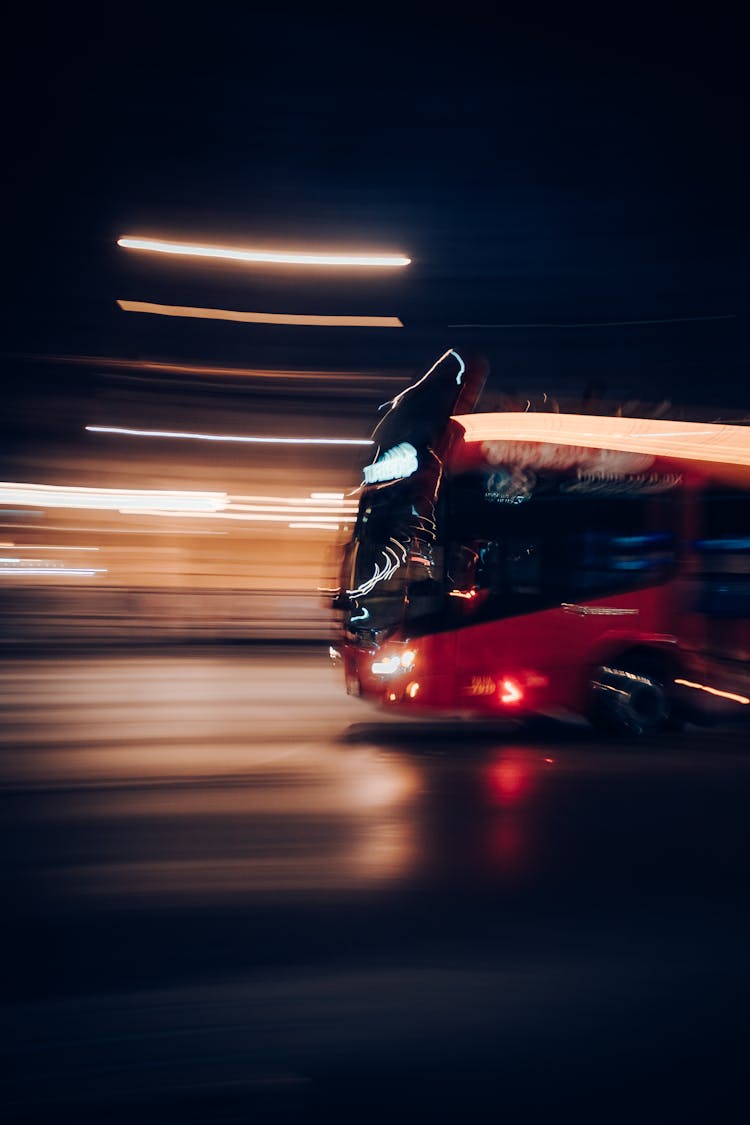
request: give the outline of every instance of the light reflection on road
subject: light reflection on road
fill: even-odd
[[[621,855],[633,812],[629,802],[619,798],[622,779],[638,787],[641,774],[654,776],[648,807],[654,832],[663,832],[655,785],[674,787],[692,769],[722,769],[719,758],[697,759],[672,747],[644,752],[621,747],[604,749],[564,739],[552,748],[511,728],[482,739],[465,723],[454,730],[400,720],[347,698],[322,649],[247,648],[54,657],[6,662],[0,688],[0,788],[21,801],[6,810],[13,854],[5,877],[22,882],[28,899],[57,901],[77,896],[105,906],[226,900],[247,903],[268,895],[291,899],[335,892],[364,893],[391,886],[517,888],[556,882],[559,869],[572,885],[601,882],[607,862],[646,869],[652,861],[646,838]],[[610,809],[605,823],[597,821],[602,794]],[[664,863],[673,863],[669,842]]]

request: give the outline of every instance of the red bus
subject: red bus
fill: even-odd
[[[473,413],[484,382],[483,367],[450,350],[420,380],[396,398],[372,435],[376,454],[365,470],[356,525],[344,556],[336,608],[342,611],[339,642],[333,652],[342,659],[348,692],[403,711],[489,717],[580,716],[607,728],[641,736],[692,719],[750,712],[750,426],[554,413]]]

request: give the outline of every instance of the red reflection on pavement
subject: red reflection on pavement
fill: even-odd
[[[488,778],[490,793],[495,800],[502,804],[512,804],[522,800],[530,793],[532,787],[533,773],[533,767],[530,762],[513,757],[514,758],[502,758],[490,768]]]

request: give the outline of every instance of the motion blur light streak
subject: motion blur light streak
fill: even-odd
[[[410,265],[411,259],[402,255],[391,254],[381,255],[375,254],[317,253],[313,252],[256,250],[169,242],[164,240],[132,237],[122,237],[117,240],[117,245],[123,248],[141,250],[159,253],[221,259],[253,263],[289,265],[385,268]]]
[[[284,503],[281,498],[278,504],[237,504],[232,496],[231,501],[227,506],[227,510],[233,512],[267,512],[280,513],[285,512],[290,516],[325,515],[334,517],[351,515],[356,515],[356,507],[344,507],[330,504],[324,505],[311,502],[296,503],[292,501]]]
[[[305,438],[208,434],[192,432],[135,429],[124,427],[100,426],[88,425],[84,427],[87,432],[113,434],[127,436],[148,437],[257,444],[345,446],[370,446],[374,443],[369,439],[335,438]]]
[[[365,484],[370,484],[402,479],[412,475],[417,471],[419,464],[417,450],[410,442],[402,442],[380,454],[374,462],[363,469],[363,476]]]
[[[449,355],[453,355],[459,364],[459,372],[456,379],[456,384],[460,384],[462,376],[465,370],[465,363],[459,354],[454,349],[448,349],[443,353],[420,379],[407,387],[392,399],[390,405],[396,406],[406,393],[413,390],[429,379],[429,378],[435,370]]]
[[[135,512],[153,509],[157,503],[164,509],[186,511],[214,511],[224,507],[228,501],[227,493],[198,492],[163,490],[135,490],[110,488],[72,487],[4,482],[0,486],[0,495],[7,504],[35,504],[39,506],[62,508],[81,508],[99,510],[127,510]]]
[[[737,694],[721,690],[705,685],[681,679],[675,679],[675,684],[684,686],[705,692],[709,694],[745,705],[750,704],[750,698]]]
[[[334,509],[312,506],[297,509],[278,505],[247,505],[231,503],[226,510],[233,511],[245,511],[260,514],[266,513],[273,514],[285,514],[289,517],[304,518],[309,515],[314,516],[344,517],[349,516],[353,517],[356,513],[349,509]]]
[[[313,493],[308,497],[290,497],[263,495],[240,494],[232,495],[231,499],[233,504],[237,501],[253,503],[261,503],[309,505],[316,500],[323,500],[327,498],[331,501],[324,510],[357,510],[357,502],[353,501],[343,504],[339,503],[344,497],[343,493],[330,494],[318,493]],[[316,506],[315,510],[319,510]]]
[[[320,530],[339,531],[339,524],[309,523],[303,523],[289,523],[288,527],[292,529],[309,529]]]
[[[23,566],[25,567],[0,567],[0,575],[15,575],[68,576],[80,576],[89,577],[101,573],[107,573],[106,568],[85,568],[43,567]]]
[[[138,515],[156,517],[168,517],[182,519],[223,519],[243,522],[276,522],[287,523],[295,513],[289,511],[284,514],[263,514],[228,511],[176,510],[153,508],[138,508],[134,509],[122,508],[119,512],[124,515]],[[297,517],[302,522],[320,521],[321,516],[312,514],[307,521],[303,516]]]
[[[539,456],[543,457],[560,446],[582,452],[593,449],[602,450],[611,456],[612,451],[643,454],[643,443],[648,442],[648,456],[678,457],[687,460],[746,466],[750,466],[750,427],[741,425],[680,422],[651,419],[575,415],[515,413],[456,415],[456,420],[464,429],[466,442],[498,443],[498,455],[505,453],[505,442],[524,442],[538,446]]]
[[[671,324],[721,320],[736,319],[737,314],[717,314],[646,319],[575,322],[537,322],[480,324],[476,323],[448,324],[448,328],[477,329],[570,329],[616,327]]]
[[[102,527],[88,527],[44,524],[44,531],[58,531],[93,534],[101,535]],[[107,534],[128,535],[149,535],[161,534],[158,530],[151,528],[126,528],[119,526],[106,528]],[[221,530],[195,530],[191,528],[188,534],[199,536],[222,536],[228,533]],[[2,526],[21,528],[28,531],[28,525],[7,523]],[[170,530],[170,534],[182,534],[179,528],[174,531]],[[13,550],[20,550],[21,548],[14,545]],[[148,510],[143,510],[140,514],[148,513]]]
[[[13,564],[22,565],[34,570],[45,569],[52,569],[57,570],[64,569],[66,565],[63,562],[55,560],[47,560],[32,558],[8,557],[0,557],[0,564]]]
[[[324,382],[342,382],[351,384],[353,376],[366,373],[357,371],[307,370],[276,370],[219,366],[213,365],[173,363],[102,356],[70,355],[51,354],[47,355],[31,354],[21,358],[91,367],[130,371],[143,371],[153,375],[176,374],[269,380],[313,381],[317,384]],[[400,376],[367,369],[368,385],[393,382],[403,383],[404,379]]]
[[[133,301],[118,299],[117,303],[123,311],[165,316],[238,322],[242,323],[332,327],[400,328],[404,326],[398,317],[392,316],[315,315],[309,314],[283,314],[260,312],[251,312],[159,304],[149,302]]]

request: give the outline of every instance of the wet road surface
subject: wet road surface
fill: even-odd
[[[6,982],[4,1097],[7,1121],[167,1121],[456,1120],[539,1120],[575,1113],[577,1120],[681,1120],[747,1113],[748,1002],[750,741],[743,730],[691,728],[655,744],[604,744],[583,728],[481,731],[463,724],[401,723],[345,696],[323,648],[238,647],[5,657],[0,663],[0,791]]]

